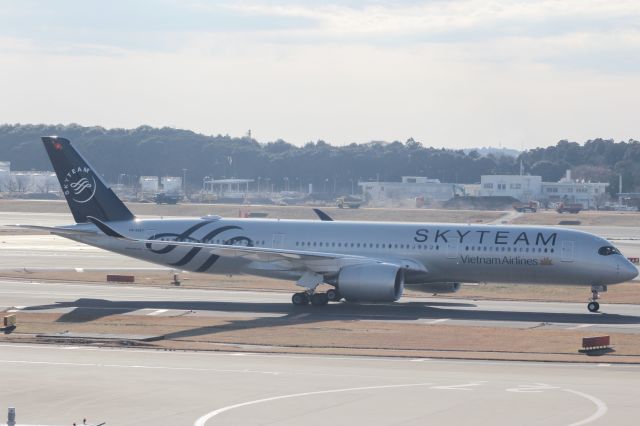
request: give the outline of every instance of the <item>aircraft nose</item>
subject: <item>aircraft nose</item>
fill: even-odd
[[[638,268],[632,263],[625,259],[625,261],[621,264],[619,268],[619,272],[621,277],[624,281],[628,281],[634,279],[639,273]]]

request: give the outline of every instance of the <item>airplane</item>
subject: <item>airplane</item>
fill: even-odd
[[[433,223],[402,223],[335,221],[318,213],[321,220],[294,220],[255,218],[224,218],[213,215],[196,218],[139,219],[132,213],[66,138],[51,136],[42,139],[76,224],[52,227],[17,225],[39,230],[131,257],[177,269],[200,273],[229,275],[240,274],[291,280],[304,289],[292,295],[292,304],[323,306],[329,302],[390,303],[400,299],[405,287],[436,294],[457,292],[462,283],[492,282],[496,283],[583,286],[592,286],[587,308],[591,312],[599,312],[599,293],[607,291],[609,285],[630,281],[638,275],[638,269],[607,240],[586,232],[556,227]],[[327,292],[315,291],[323,283],[332,287]]]

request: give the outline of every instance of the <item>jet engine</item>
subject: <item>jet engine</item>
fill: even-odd
[[[337,281],[339,292],[347,300],[363,302],[392,302],[398,300],[402,295],[404,288],[404,275],[403,270],[394,265],[386,264],[368,264],[364,265],[355,265],[342,268],[339,273]]]
[[[460,290],[462,284],[458,282],[434,282],[432,283],[406,284],[406,287],[411,290],[426,293],[439,294],[454,293]]]

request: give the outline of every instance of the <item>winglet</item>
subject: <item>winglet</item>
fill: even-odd
[[[106,235],[111,237],[123,239],[126,239],[126,237],[122,235],[107,225],[103,222],[96,218],[91,216],[87,216],[87,219],[91,222],[98,228]]]
[[[328,214],[321,210],[317,208],[313,208],[313,211],[317,214],[321,221],[333,221],[333,220]]]

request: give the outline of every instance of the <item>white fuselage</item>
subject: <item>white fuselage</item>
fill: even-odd
[[[402,223],[254,219],[223,219],[216,216],[191,219],[152,219],[110,223],[111,227],[123,235],[136,240],[155,240],[152,244],[107,237],[101,234],[94,236],[75,235],[69,238],[129,256],[182,270],[215,274],[248,274],[297,280],[304,272],[293,267],[286,261],[256,261],[243,258],[219,257],[203,247],[171,246],[170,241],[187,241],[226,245],[230,244],[318,253],[354,255],[392,262],[410,261],[424,266],[425,271],[414,271],[406,275],[407,283],[460,282],[489,282],[588,285],[607,285],[626,281],[638,275],[636,268],[622,255],[600,255],[599,248],[612,245],[603,238],[580,231],[551,227]],[[92,224],[78,224],[72,228],[96,230]]]

